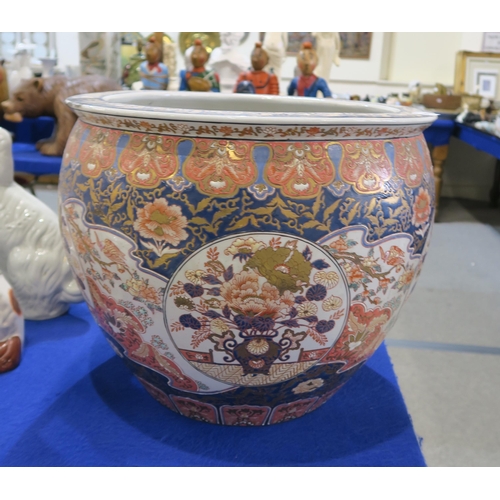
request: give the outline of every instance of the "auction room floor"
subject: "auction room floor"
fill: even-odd
[[[386,342],[416,433],[421,440],[424,456],[429,466],[500,466],[500,400],[498,396],[500,384],[500,209],[489,209],[487,203],[447,198],[441,198],[438,222],[434,227],[430,249],[417,286],[402,311]],[[37,189],[37,196],[56,210],[58,197],[54,188]]]
[[[446,198],[442,198],[438,217],[427,258],[415,290],[404,307],[386,342],[417,435],[421,437],[424,456],[428,466],[500,466],[500,401],[498,390],[500,379],[500,209],[490,209],[486,203]]]

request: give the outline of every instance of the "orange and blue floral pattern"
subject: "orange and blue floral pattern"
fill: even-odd
[[[228,425],[265,425],[291,420],[319,407],[342,386],[379,346],[414,286],[425,257],[434,214],[433,167],[419,127],[391,135],[391,129],[377,135],[373,126],[360,133],[314,127],[292,130],[221,125],[216,129],[201,125],[169,123],[92,115],[92,120],[78,121],[65,149],[60,180],[61,221],[70,261],[91,311],[112,345],[152,396],[175,412],[203,421]]]

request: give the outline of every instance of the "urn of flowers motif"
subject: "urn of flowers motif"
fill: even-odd
[[[228,425],[267,425],[297,418],[321,406],[360,368],[381,343],[413,287],[422,266],[434,217],[434,187],[432,165],[422,132],[437,116],[431,113],[379,104],[308,98],[230,94],[123,91],[75,96],[66,101],[79,117],[66,146],[60,178],[60,218],[70,261],[90,310],[114,349],[154,398],[172,410],[193,419]]]

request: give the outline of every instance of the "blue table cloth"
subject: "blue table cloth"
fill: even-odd
[[[51,174],[59,174],[61,166],[62,157],[47,156],[43,155],[36,149],[35,144],[27,143],[14,143],[13,146],[14,168],[16,172],[25,172],[33,174],[36,176]]]
[[[13,133],[14,135],[14,142],[35,144],[38,140],[51,137],[56,122],[53,117],[45,117],[33,118],[24,118],[21,122],[17,123],[11,122],[4,119],[0,120],[0,126]]]
[[[431,124],[428,128],[424,130],[423,134],[427,143],[433,146],[441,146],[448,145],[449,143],[455,127],[455,122],[454,118],[444,116],[440,116],[436,121]]]
[[[500,138],[494,135],[465,124],[457,123],[454,132],[454,136],[470,145],[476,149],[489,154],[499,160],[500,160]]]
[[[51,137],[55,124],[53,117],[41,117],[36,119],[30,118],[25,118],[21,123],[14,123],[4,120],[0,120],[0,126],[8,130],[14,134],[13,143],[14,170],[18,172],[25,172],[33,174],[37,176],[49,174],[59,174],[62,158],[58,157],[42,155],[35,147],[35,143],[39,140]]]
[[[500,138],[495,135],[477,129],[472,126],[461,123],[457,123],[454,132],[454,136],[473,147],[477,150],[482,151],[496,158],[496,162],[494,174],[493,184],[489,194],[490,198],[490,207],[495,208],[500,205]]]
[[[255,428],[218,426],[191,420],[172,412],[155,401],[129,372],[120,358],[115,354],[94,322],[85,303],[71,306],[69,313],[56,319],[44,321],[26,321],[26,341],[21,364],[15,371],[0,375],[0,465],[5,466],[424,466],[425,462],[385,347],[381,346],[374,355],[333,398],[317,410],[296,420],[272,426]]]

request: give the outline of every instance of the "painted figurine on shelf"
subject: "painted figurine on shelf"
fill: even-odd
[[[218,74],[205,68],[209,55],[206,49],[203,45],[200,39],[196,39],[194,43],[194,47],[191,53],[191,57],[192,69],[188,70],[182,70],[180,73],[180,81],[179,91],[200,91],[204,92],[209,91],[216,92],[220,92],[220,82]]]
[[[147,59],[140,64],[139,72],[144,90],[165,90],[168,88],[169,80],[169,71],[166,65],[161,61],[162,55],[162,51],[155,38],[151,37],[143,50]]]
[[[262,47],[262,43],[257,41],[251,55],[251,64],[253,69],[248,71],[242,72],[239,76],[234,89],[234,92],[239,93],[249,93],[264,94],[279,95],[279,83],[277,77],[272,73],[268,73],[262,69],[269,63],[269,57],[267,53]],[[250,83],[253,88],[253,92],[248,92],[249,85]],[[247,85],[243,84],[248,81]]]
[[[316,52],[313,48],[311,42],[304,42],[297,56],[297,64],[302,76],[293,78],[288,88],[288,95],[293,96],[293,95],[311,97],[317,97],[318,91],[322,93],[324,97],[332,98],[332,94],[325,79],[318,77],[313,73],[318,63],[318,58]]]

